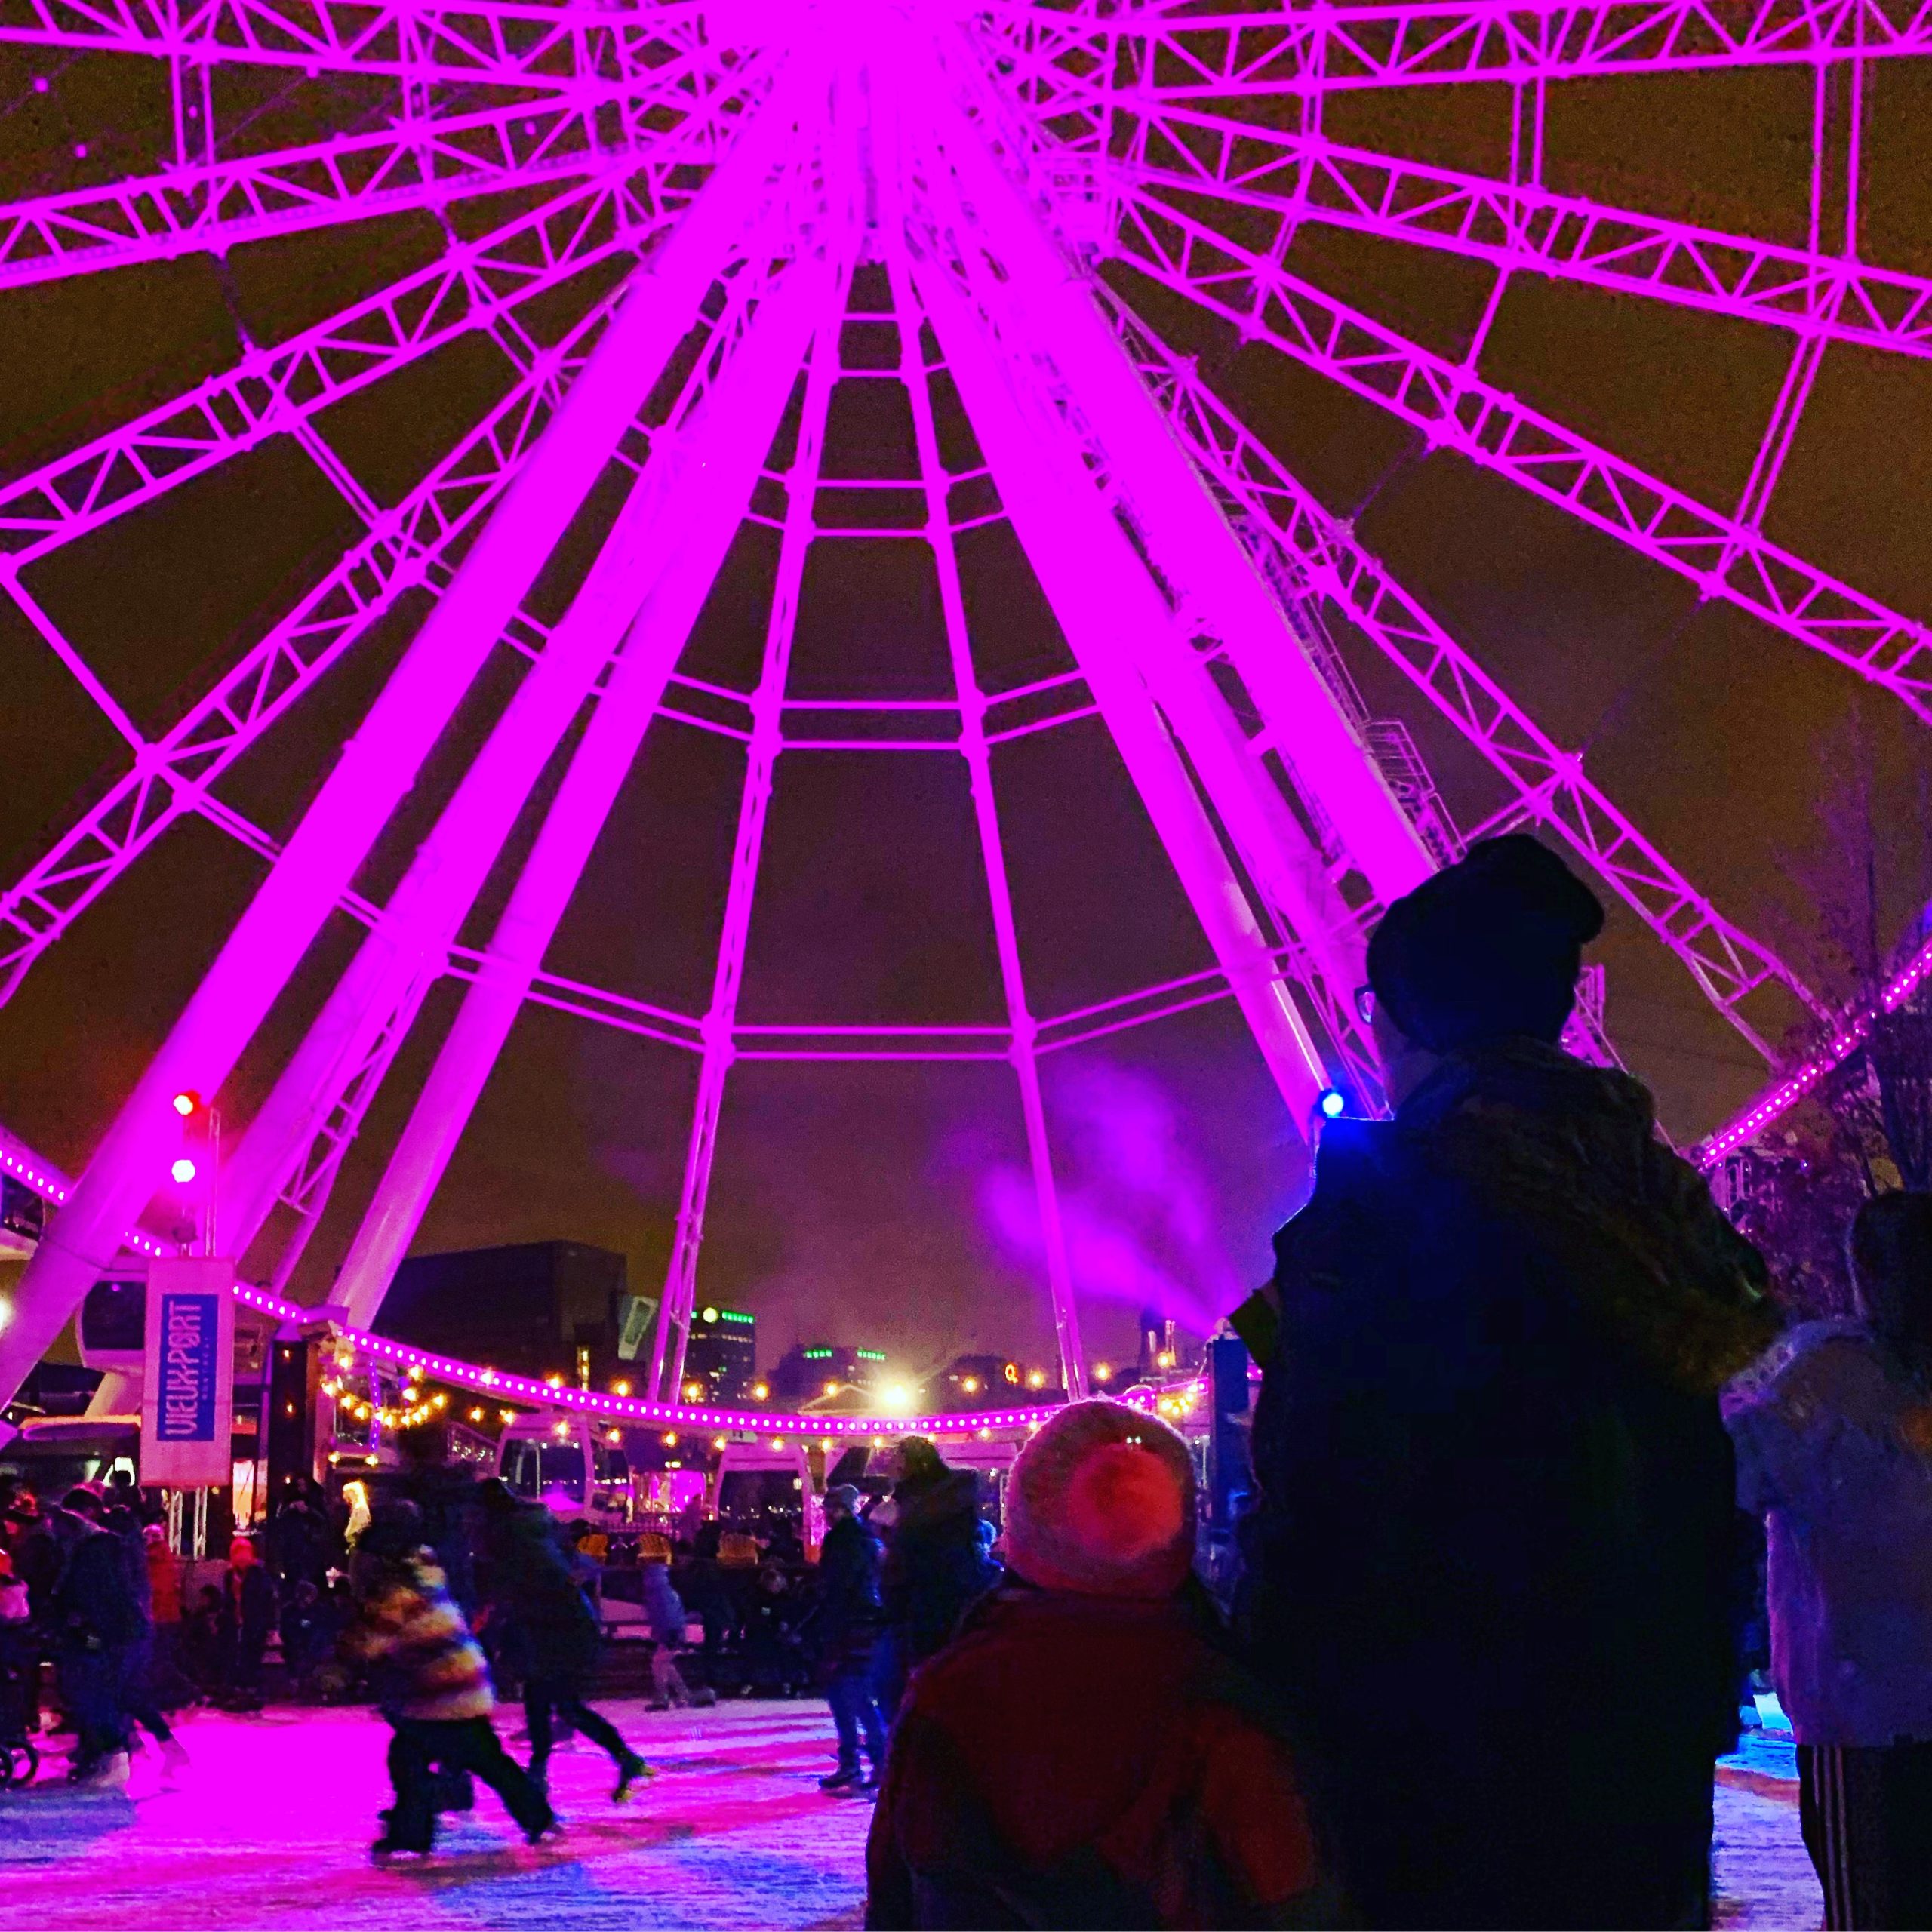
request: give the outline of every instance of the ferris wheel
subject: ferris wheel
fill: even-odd
[[[673,1045],[696,1066],[672,1252],[654,1345],[652,1392],[679,1387],[728,1083],[748,1060],[989,1060],[1011,1070],[1066,1386],[1088,1382],[1039,1066],[1057,1049],[1224,998],[1239,1009],[1291,1122],[1379,1097],[1358,993],[1374,917],[1482,830],[1527,826],[1566,850],[1767,1063],[1780,1027],[1826,1007],[1802,977],[1670,859],[1567,742],[1306,481],[1201,343],[1263,350],[1386,416],[1423,452],[1460,457],[1926,721],[1932,716],[1932,641],[1924,623],[1777,541],[1772,506],[1827,352],[1932,355],[1932,281],[1860,257],[1861,116],[1873,70],[1932,49],[1932,8],[1660,0],[1613,5],[1414,0],[1274,8],[814,0],[791,7],[438,0],[5,0],[0,43],[40,147],[0,220],[0,294],[208,262],[228,291],[237,252],[336,229],[346,245],[405,214],[432,225],[438,245],[393,275],[344,268],[354,299],[260,334],[232,302],[240,352],[0,485],[5,595],[114,740],[107,780],[0,900],[0,1001],[58,964],[61,937],[179,823],[198,821],[255,853],[265,869],[27,1270],[0,1347],[0,1383],[17,1384],[155,1195],[177,1092],[216,1094],[335,915],[362,931],[223,1168],[221,1242],[285,1287],[433,988],[461,995],[345,1252],[335,1296],[361,1327],[372,1323],[520,1012],[532,1001]],[[796,1023],[747,1013],[740,995],[780,761],[891,752],[963,773],[1001,1002],[994,1021],[915,1025],[864,1011]],[[309,466],[352,534],[158,728],[72,638],[46,586],[88,542],[266,450]],[[1492,381],[1484,355],[1510,290],[1567,284],[1747,325],[1775,343],[1784,371],[1740,498],[1707,501]],[[1008,747],[1073,724],[1098,724],[1124,769],[1212,959],[1207,969],[1078,1008],[1043,1012],[1030,991],[998,773]],[[1563,90],[1611,76],[1793,71],[1814,95],[1808,232],[1763,240],[1594,199],[1550,180],[1545,129]],[[651,728],[669,721],[728,742],[740,778],[707,998],[683,1012],[564,976],[551,947]],[[795,648],[822,546],[861,540],[916,555],[931,661],[844,685]],[[366,706],[285,837],[250,821],[225,783],[340,663],[380,658]],[[1480,278],[1486,291],[1453,352],[1334,294],[1306,265],[1312,234],[1344,233]],[[479,343],[497,358],[485,398],[406,487],[362,474],[339,425],[401,421],[423,408],[414,377]],[[1368,144],[1354,103],[1447,98],[1459,90],[1506,103],[1491,171]],[[365,862],[506,650],[518,672],[383,897],[358,889]],[[1364,660],[1487,772],[1501,805],[1476,824],[1447,806],[1414,729],[1364,699]],[[692,654],[710,598],[749,549],[764,588],[755,658],[731,675]],[[1014,546],[1048,643],[1001,664],[973,557],[981,538]],[[1614,1054],[1599,1004],[1586,1001],[1580,1046]]]

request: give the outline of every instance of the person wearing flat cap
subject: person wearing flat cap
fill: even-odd
[[[1634,1078],[1564,1051],[1583,952],[1604,924],[1596,897],[1551,851],[1520,834],[1486,841],[1389,909],[1371,939],[1365,992],[1394,1118],[1332,1122],[1322,1134],[1312,1197],[1278,1235],[1266,1321],[1241,1322],[1268,1356],[1252,1440],[1260,1491],[1254,1660],[1296,1709],[1316,1759],[1349,1895],[1371,1927],[1684,1926],[1708,1923],[1713,1759],[1735,1740],[1738,1676],[1731,1612],[1738,1520],[1718,1392],[1770,1338],[1763,1262],[1717,1211],[1701,1179],[1657,1137],[1650,1095]]]

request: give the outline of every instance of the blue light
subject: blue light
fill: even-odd
[[[1318,1109],[1324,1118],[1331,1120],[1341,1117],[1347,1106],[1346,1097],[1339,1090],[1330,1088],[1323,1091],[1318,1097]]]

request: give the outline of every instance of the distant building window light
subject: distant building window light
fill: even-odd
[[[882,1352],[861,1348],[855,1351],[857,1358],[862,1360],[882,1362],[887,1358]]]

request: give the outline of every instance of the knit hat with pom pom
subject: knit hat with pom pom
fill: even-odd
[[[1008,1568],[1035,1586],[1079,1594],[1153,1600],[1173,1595],[1189,1573],[1195,1546],[1195,1485],[1192,1460],[1181,1437],[1165,1423],[1114,1401],[1100,1399],[1073,1403],[1056,1415],[1027,1443],[1014,1463],[1007,1493],[1003,1548]]]

